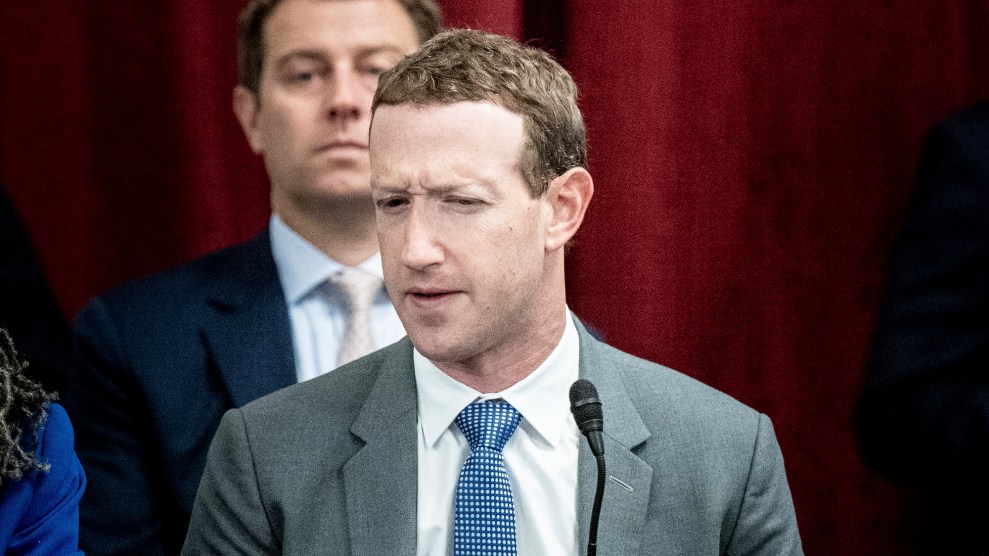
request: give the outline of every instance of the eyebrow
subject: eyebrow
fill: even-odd
[[[299,59],[303,59],[315,61],[321,61],[325,59],[325,56],[316,50],[307,50],[302,49],[291,51],[281,56],[275,61],[274,66],[280,68],[293,61]]]
[[[427,194],[445,194],[457,191],[469,187],[475,186],[485,190],[490,190],[490,188],[485,182],[477,180],[458,183],[423,186],[427,191]],[[409,191],[407,186],[383,184],[379,182],[372,181],[371,184],[372,189],[378,191],[386,193],[403,193]]]
[[[403,50],[400,46],[392,44],[384,44],[375,46],[362,47],[357,50],[358,57],[364,57],[375,54],[382,53],[394,53],[402,57],[406,56]]]
[[[322,61],[328,58],[323,50],[315,49],[308,49],[304,48],[289,51],[279,57],[274,64],[277,67],[281,67],[294,60],[299,58],[317,61]],[[357,49],[355,57],[359,59],[383,53],[390,54],[395,54],[400,57],[404,57],[405,55],[402,49],[396,45],[384,45],[364,47]]]

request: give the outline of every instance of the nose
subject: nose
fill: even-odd
[[[405,221],[404,232],[404,243],[402,247],[402,263],[407,267],[416,271],[423,271],[432,266],[441,264],[444,259],[444,252],[436,229],[427,208],[420,203],[412,206]]]
[[[373,93],[369,94],[365,91],[358,74],[351,68],[338,68],[335,72],[326,96],[326,112],[331,119],[347,120],[360,118],[362,114],[369,111]]]

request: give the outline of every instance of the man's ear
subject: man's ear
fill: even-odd
[[[238,85],[234,88],[233,95],[233,110],[243,130],[252,150],[256,154],[261,154],[263,151],[263,143],[258,128],[258,116],[260,108],[260,104],[257,95],[242,85]]]
[[[563,247],[575,235],[581,224],[593,193],[593,181],[588,171],[580,166],[569,170],[551,181],[545,194],[552,211],[550,223],[546,231],[546,251],[554,251]]]

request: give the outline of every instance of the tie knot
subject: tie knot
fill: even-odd
[[[476,451],[483,446],[501,453],[505,445],[516,429],[522,417],[512,405],[504,401],[483,401],[472,403],[463,409],[454,421],[467,439],[472,451]]]
[[[376,276],[355,269],[347,268],[329,278],[328,282],[336,286],[343,295],[344,299],[349,303],[351,312],[368,311],[382,285],[382,280]]]

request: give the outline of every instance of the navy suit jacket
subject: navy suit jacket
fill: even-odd
[[[989,103],[970,108],[940,123],[931,131],[920,160],[916,190],[909,216],[896,245],[886,295],[879,314],[869,361],[866,388],[859,405],[857,419],[859,436],[865,458],[878,471],[922,488],[928,494],[929,526],[922,552],[944,554],[989,554],[989,541],[983,531],[989,522],[989,371]]]
[[[32,472],[19,480],[5,482],[0,489],[0,551],[9,556],[50,556],[81,555],[78,549],[79,502],[86,485],[86,477],[73,450],[73,430],[64,409],[55,403],[49,406],[46,422],[42,423],[37,445],[33,445],[33,438],[21,438],[25,449],[36,450],[38,459],[49,466],[49,470]]]
[[[288,312],[266,230],[247,243],[214,253],[190,263],[125,285],[95,299],[78,315],[74,337],[76,365],[67,404],[77,428],[77,450],[91,482],[81,507],[81,544],[87,554],[176,554],[181,548],[210,442],[225,411],[297,382]]]

